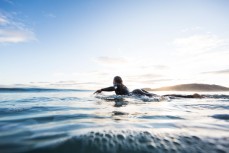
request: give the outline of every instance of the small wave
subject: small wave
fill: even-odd
[[[185,119],[177,116],[165,115],[155,115],[151,116],[147,115],[145,115],[138,118],[147,119]]]
[[[209,109],[213,110],[218,109],[225,110],[229,110],[229,106],[228,105],[218,104],[219,105],[215,104],[188,104],[184,105],[184,106],[191,109],[194,108],[199,110],[204,109]]]
[[[214,118],[224,120],[229,120],[229,114],[216,114],[212,116]]]
[[[5,103],[12,102],[21,103],[24,102],[22,103],[40,102],[38,103],[44,102],[59,101],[65,101],[63,102],[72,101],[77,101],[81,100],[80,98],[76,97],[33,97],[29,98],[24,98],[16,100],[10,100],[0,101]]]
[[[27,113],[32,112],[30,113],[40,112],[44,113],[45,112],[55,111],[72,110],[83,109],[81,108],[74,108],[66,106],[57,107],[55,106],[25,106],[21,105],[23,106],[15,106],[1,107],[0,110],[0,115],[3,114],[1,115],[6,115],[6,113],[8,114],[12,113],[12,114],[21,112],[22,113]]]
[[[151,102],[169,101],[170,100],[169,97],[157,96],[152,97],[144,96],[134,96],[118,95],[105,95],[99,94],[101,95],[96,95],[95,98],[101,99],[107,101],[126,101],[124,100],[128,101],[137,102],[135,101]]]
[[[8,92],[6,93],[11,92],[83,92],[92,91],[90,90],[71,89],[62,89],[46,88],[0,88],[0,93],[3,92]]]
[[[100,95],[95,95],[95,99],[96,98],[109,101],[122,100],[126,97],[127,97],[129,96],[121,95],[106,95],[98,94]]]
[[[31,109],[33,107],[11,107],[13,106],[5,108],[0,108],[0,113],[1,115],[5,115],[7,112],[7,114],[11,113],[15,114],[13,113],[23,112],[23,111]]]
[[[143,152],[147,153],[158,152],[173,152],[180,153],[184,152],[188,153],[199,152],[206,152],[207,149],[209,153],[222,152],[227,152],[228,148],[228,143],[229,139],[228,137],[222,138],[209,138],[201,137],[194,135],[183,135],[157,133],[153,133],[146,131],[108,131],[94,131],[83,134],[77,136],[71,137],[63,141],[58,143],[55,147],[49,146],[50,147],[37,148],[30,152],[61,152],[59,153],[65,152],[72,153],[76,152],[83,153],[91,153],[89,152],[98,153],[104,153],[108,152],[113,153],[124,153],[128,152],[135,153]],[[218,145],[212,145],[216,143]]]
[[[97,115],[87,114],[70,114],[68,115],[62,114],[58,115],[48,115],[44,116],[40,115],[37,115],[23,116],[16,118],[6,118],[0,119],[1,123],[2,121],[7,122],[21,122],[32,119],[33,120],[40,123],[43,122],[61,121],[63,121],[75,119],[79,120],[81,119],[85,120],[86,119],[102,119],[109,118],[109,117]]]
[[[229,95],[221,94],[215,94],[213,95],[202,95],[206,98],[210,98],[217,99],[228,99],[229,101]]]
[[[16,103],[29,102],[29,103],[32,102],[45,102],[52,101],[58,98],[46,97],[30,97],[32,98],[28,98],[20,99],[15,101]]]

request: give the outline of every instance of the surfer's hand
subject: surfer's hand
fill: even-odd
[[[102,90],[96,90],[98,91],[94,92],[94,94],[98,94],[102,92]]]

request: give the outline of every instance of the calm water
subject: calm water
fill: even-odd
[[[208,93],[208,97],[201,99],[185,99],[181,98],[173,99],[157,97],[152,98],[142,97],[124,97],[112,95],[104,95],[94,96],[92,91],[60,91],[30,91],[16,92],[14,91],[0,92],[0,153],[40,152],[55,153],[74,153],[78,152],[91,153],[102,153],[129,152],[133,153],[148,152],[206,152],[206,153],[215,152],[223,153],[229,152],[229,93]]]

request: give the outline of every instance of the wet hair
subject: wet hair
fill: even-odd
[[[119,83],[117,84],[122,84],[123,82],[121,77],[119,76],[115,76],[114,78],[114,82]]]

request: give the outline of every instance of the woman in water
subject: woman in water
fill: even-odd
[[[95,94],[101,93],[103,91],[115,91],[116,95],[136,95],[141,96],[145,95],[146,96],[151,97],[155,94],[152,94],[144,90],[140,89],[136,89],[131,92],[129,92],[129,89],[124,85],[121,77],[117,76],[115,78],[114,76],[113,82],[113,86],[105,88],[103,88],[99,90],[96,91]]]
[[[121,77],[119,76],[115,76],[113,80],[113,86],[107,87],[108,88],[104,88],[97,90],[94,94],[102,93],[100,92],[105,91],[115,91],[116,95],[126,95],[130,96],[131,95],[142,96],[146,96],[151,97],[156,95],[157,94],[153,94],[146,91],[142,89],[136,89],[131,92],[129,92],[128,88],[124,85]],[[174,95],[165,95],[163,96],[168,96],[184,98],[202,98],[202,96],[198,94],[190,95],[178,95],[172,94]]]

